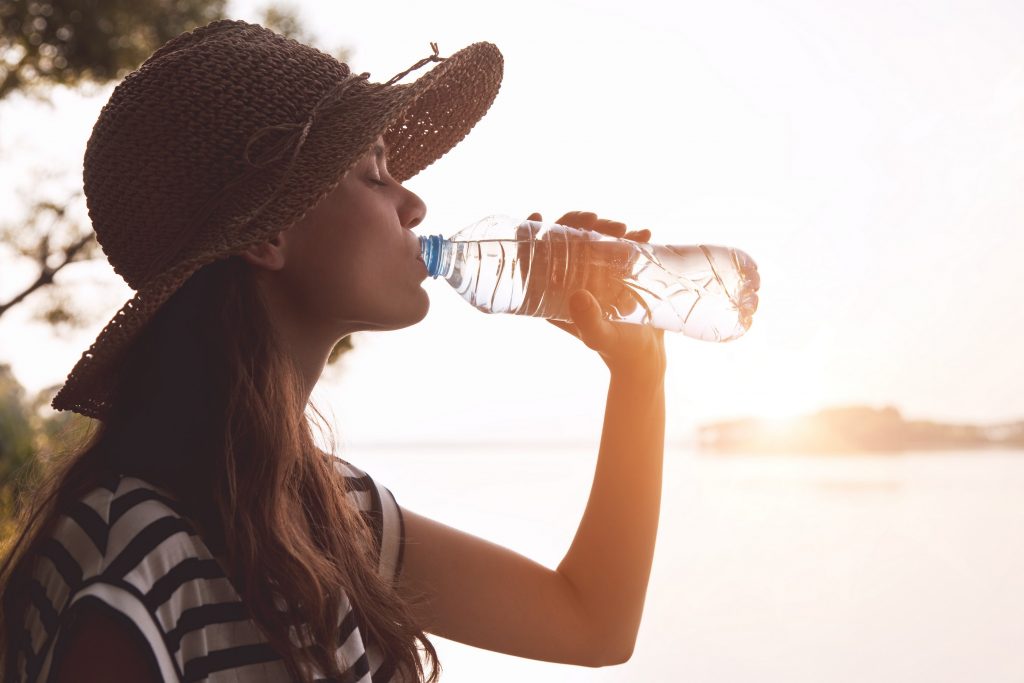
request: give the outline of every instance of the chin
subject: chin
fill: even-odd
[[[423,291],[422,303],[417,304],[401,311],[396,311],[394,316],[389,320],[380,320],[366,325],[367,330],[384,331],[392,331],[410,327],[419,323],[425,318],[430,309],[429,299]]]
[[[415,324],[423,320],[429,312],[430,306],[430,300],[425,290],[418,288],[419,300],[416,304],[413,315],[414,319],[410,324]]]
[[[425,302],[423,306],[416,309],[410,320],[402,327],[408,327],[419,323],[426,318],[429,308],[429,299],[424,298]]]

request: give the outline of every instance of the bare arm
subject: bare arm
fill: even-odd
[[[419,603],[415,611],[426,631],[476,647],[530,659],[587,666],[599,666],[609,663],[594,645],[589,624],[574,591],[561,574],[509,549],[403,509],[406,531],[405,559],[398,590],[403,596]]]
[[[612,324],[603,318],[617,311],[628,313],[637,305],[616,275],[598,274],[586,283],[598,291],[600,299],[587,289],[575,292],[570,300],[572,323],[548,321],[574,336],[600,355],[611,375],[596,473],[584,515],[570,548],[557,570],[573,586],[597,644],[612,662],[623,662],[631,658],[640,624],[654,551],[660,511],[665,427],[664,377],[667,365],[663,331],[646,325]],[[599,218],[592,212],[570,212],[558,220],[558,224],[588,229],[639,242],[649,241],[650,231],[627,231],[624,224]]]
[[[634,380],[613,374],[610,384],[599,456],[591,492],[583,517],[571,546],[557,570],[574,588],[590,623],[596,628],[595,640],[608,650],[611,661],[627,661],[631,656],[640,624],[653,557],[660,510],[665,419],[664,387],[661,381]]]
[[[636,325],[612,324],[602,320],[595,298],[587,294],[592,307],[572,306],[573,323],[552,322],[600,353],[611,373],[598,461],[589,500],[571,547],[555,571],[511,551],[406,510],[406,558],[399,589],[408,599],[423,598],[418,613],[429,632],[475,646],[528,658],[593,666],[622,663],[631,657],[640,623],[653,556],[660,507],[665,420],[664,384],[665,358],[662,331]],[[559,224],[598,229],[595,214],[572,213],[558,220]],[[626,229],[622,224],[607,224],[603,229],[622,236]]]
[[[611,378],[601,448],[591,494],[573,543],[556,571],[508,549],[403,509],[406,531],[405,559],[399,589],[405,598],[423,600],[416,613],[429,632],[473,646],[532,659],[588,666],[617,664],[629,660],[638,631],[652,559],[659,512],[664,421],[664,394],[661,384]]]

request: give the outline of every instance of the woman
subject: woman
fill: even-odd
[[[503,58],[493,45],[480,42],[443,59],[436,53],[384,84],[373,84],[327,55],[245,22],[218,21],[169,41],[117,87],[98,118],[85,156],[84,184],[93,226],[111,264],[137,292],[81,358],[53,404],[95,418],[97,428],[80,450],[58,462],[27,508],[25,526],[3,565],[3,680],[118,681],[436,680],[440,665],[426,632],[517,656],[590,666],[620,663],[630,656],[641,616],[658,520],[664,423],[664,352],[660,330],[605,322],[594,296],[582,290],[574,298],[573,323],[554,323],[599,353],[611,372],[608,405],[593,490],[574,542],[556,570],[402,508],[387,489],[359,468],[317,448],[306,412],[310,393],[337,342],[356,331],[399,329],[421,321],[429,309],[415,228],[424,219],[425,204],[401,184],[458,144],[490,106],[500,86]],[[590,213],[573,211],[558,222],[640,240],[650,236]],[[433,60],[441,63],[412,84],[395,84],[401,77]],[[431,665],[427,677],[419,649]]]

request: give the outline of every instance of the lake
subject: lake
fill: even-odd
[[[633,658],[622,666],[593,669],[526,660],[432,637],[441,659],[444,683],[520,681],[774,682],[1024,682],[1024,451],[980,451],[859,456],[716,456],[680,449],[667,450],[659,535],[644,616]],[[597,456],[597,445],[494,445],[409,448],[352,446],[339,452],[389,487],[403,506],[513,549],[553,569],[569,546],[585,505]]]

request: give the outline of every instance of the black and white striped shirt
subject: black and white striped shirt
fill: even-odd
[[[27,590],[30,598],[18,658],[19,680],[34,683],[48,680],[63,626],[73,606],[88,600],[98,601],[130,621],[149,645],[154,660],[165,682],[290,681],[282,660],[264,639],[221,567],[173,499],[141,479],[121,476],[90,492],[62,515],[41,549]],[[374,532],[379,552],[379,571],[390,580],[398,577],[403,560],[404,528],[401,512],[391,492],[355,466],[337,458],[337,468],[346,478],[350,496]],[[373,643],[365,643],[347,598],[341,620],[342,646],[337,650],[345,675],[339,680],[354,683],[385,683],[397,679],[391,662],[385,662]]]

